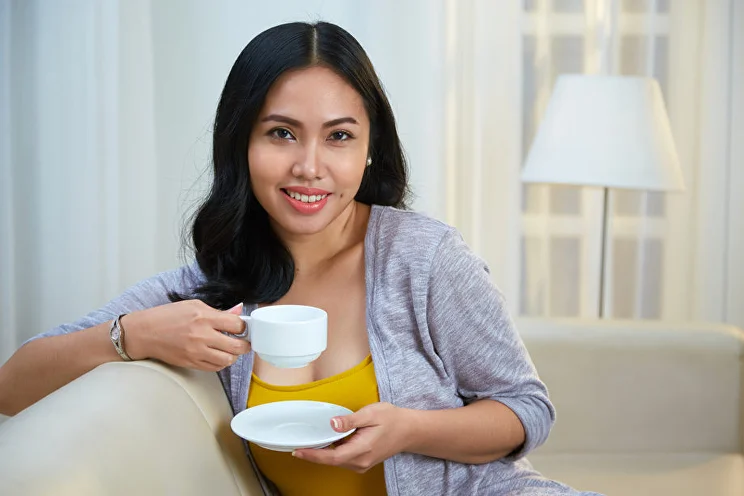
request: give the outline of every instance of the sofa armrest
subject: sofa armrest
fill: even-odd
[[[262,495],[262,491],[244,451],[242,441],[230,431],[231,410],[217,374],[172,368],[154,362],[105,363],[0,424],[0,494],[29,495],[168,494],[191,495],[215,494],[226,495]]]
[[[744,333],[735,327],[718,324],[641,321],[566,319],[525,319],[518,320],[518,327],[541,378],[546,384],[557,411],[556,425],[547,443],[540,449],[540,453],[677,453],[690,452],[741,453],[743,429],[742,359],[744,355]]]

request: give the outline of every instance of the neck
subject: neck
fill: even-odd
[[[364,241],[370,211],[370,207],[353,201],[338,217],[321,232],[309,235],[295,235],[284,232],[277,231],[278,235],[289,251],[294,259],[296,272],[307,275],[320,271],[339,254]]]

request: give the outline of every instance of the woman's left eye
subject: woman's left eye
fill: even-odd
[[[336,131],[330,135],[330,139],[334,141],[345,141],[351,139],[352,139],[352,137],[348,132],[342,131]]]

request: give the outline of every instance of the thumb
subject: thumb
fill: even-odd
[[[371,420],[366,410],[363,408],[358,411],[349,415],[335,417],[331,419],[331,425],[334,430],[338,432],[345,432],[355,428],[359,428],[371,425]]]
[[[238,304],[226,311],[228,313],[236,315],[241,315],[242,313],[243,308],[243,304],[242,302],[238,303]]]

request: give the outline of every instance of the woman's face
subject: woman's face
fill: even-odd
[[[285,73],[273,84],[251,133],[248,149],[248,161],[253,191],[260,203],[268,213],[279,233],[283,231],[289,234],[314,234],[323,230],[353,204],[353,200],[360,186],[366,164],[369,145],[370,123],[360,95],[345,80],[329,69],[317,66]]]

